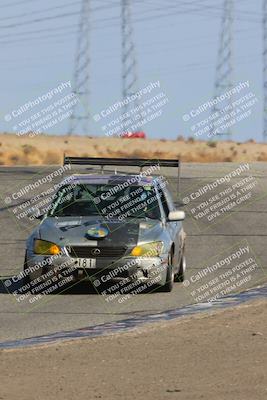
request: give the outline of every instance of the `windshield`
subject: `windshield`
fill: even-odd
[[[127,218],[141,218],[160,219],[160,212],[158,198],[153,186],[130,186],[120,189],[123,184],[112,185],[90,184],[78,184],[74,186],[66,185],[59,190],[54,200],[48,216],[67,217],[93,216],[94,215],[103,217],[106,219],[118,219],[122,221]]]

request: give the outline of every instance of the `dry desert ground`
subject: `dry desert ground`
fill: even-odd
[[[62,163],[64,153],[69,156],[112,157],[155,158],[169,158],[180,159],[184,162],[200,162],[204,163],[213,162],[238,162],[267,161],[267,144],[256,143],[252,140],[245,143],[231,142],[215,142],[197,141],[191,138],[186,140],[182,138],[175,140],[130,139],[102,137],[64,136],[41,135],[31,138],[28,136],[19,136],[7,133],[5,134],[0,134],[0,165],[50,165]]]

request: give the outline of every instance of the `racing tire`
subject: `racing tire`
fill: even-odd
[[[31,283],[31,279],[28,273],[27,275],[23,277],[23,281],[22,286],[26,285]],[[27,268],[27,252],[26,250],[25,255],[23,269],[24,272]],[[29,293],[33,294],[32,291],[31,287],[29,290]]]
[[[23,277],[23,285],[25,285],[29,283],[30,283],[30,279],[29,275],[25,275],[27,276]],[[25,271],[27,268],[27,252],[26,250],[25,255],[23,267],[23,271]]]
[[[184,250],[183,252],[180,263],[178,272],[179,273],[175,274],[174,281],[177,282],[183,282],[185,278],[186,263],[186,259],[185,257]]]
[[[161,288],[163,292],[171,292],[173,288],[174,282],[174,273],[172,263],[172,255],[170,254],[168,258],[168,262],[166,278],[166,282]]]

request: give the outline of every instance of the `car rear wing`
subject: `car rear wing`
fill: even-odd
[[[69,157],[64,154],[64,158],[63,165],[70,164],[70,165],[93,166],[101,166],[101,172],[104,173],[104,166],[134,166],[139,167],[141,172],[144,167],[159,165],[161,167],[172,167],[177,168],[177,177],[178,181],[177,183],[178,195],[180,188],[180,179],[181,161],[177,159],[147,159],[125,158],[108,158],[86,157]],[[116,168],[113,172],[117,173]]]

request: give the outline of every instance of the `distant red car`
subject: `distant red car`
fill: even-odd
[[[139,138],[146,139],[146,135],[145,132],[141,131],[137,132],[126,132],[121,135],[122,138]]]

